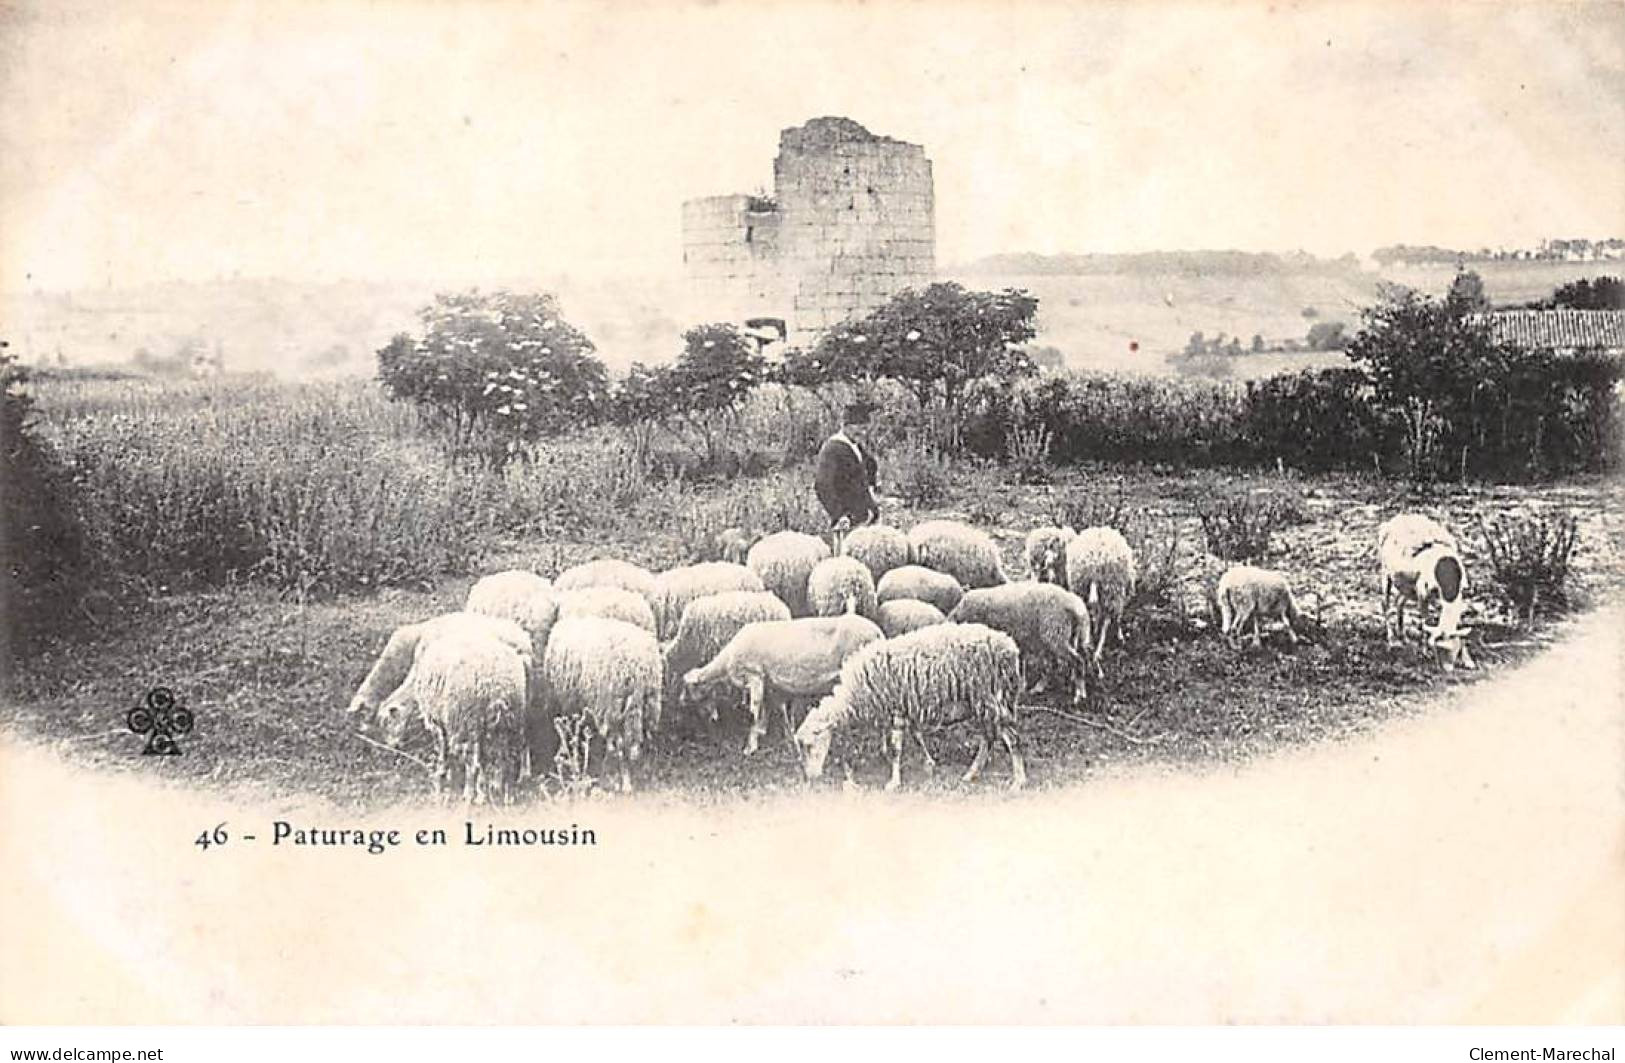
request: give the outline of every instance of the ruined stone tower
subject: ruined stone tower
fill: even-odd
[[[759,318],[783,320],[791,345],[808,346],[832,325],[877,308],[904,288],[925,286],[935,278],[933,169],[921,146],[872,134],[851,119],[827,116],[781,132],[773,196],[726,195],[690,200],[683,204],[683,245],[691,321],[746,321]]]

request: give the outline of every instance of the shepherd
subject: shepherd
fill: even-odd
[[[867,424],[874,407],[866,403],[855,403],[845,407],[841,428],[823,444],[818,455],[814,490],[831,519],[831,528],[854,527],[878,521],[879,509],[874,493],[877,480],[877,462],[870,448],[855,438],[860,427]]]

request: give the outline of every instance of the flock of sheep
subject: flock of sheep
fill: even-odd
[[[622,560],[600,559],[566,570],[552,580],[522,569],[485,576],[474,585],[462,610],[396,629],[348,707],[396,748],[419,720],[435,741],[435,788],[473,802],[513,802],[526,776],[543,777],[565,732],[554,721],[584,719],[615,762],[622,791],[632,789],[631,769],[668,711],[702,711],[715,721],[719,698],[744,692],[751,720],[744,754],[754,754],[769,725],[773,700],[808,779],[821,778],[835,732],[865,726],[876,729],[891,760],[890,790],[900,785],[905,742],[912,736],[934,769],[923,732],[953,723],[973,723],[981,744],[964,780],[978,776],[997,742],[1010,756],[1012,789],[1027,778],[1015,728],[1017,701],[1032,681],[1062,680],[1076,704],[1087,700],[1089,677],[1101,678],[1108,641],[1122,645],[1121,620],[1137,581],[1135,552],[1115,528],[1036,528],[1025,537],[1028,580],[1010,581],[991,536],[964,523],[933,519],[907,531],[874,523],[835,537],[835,548],[818,536],[783,530],[753,541],[737,528],[716,537],[715,559],[656,573]],[[1465,646],[1465,572],[1455,541],[1441,525],[1417,513],[1384,522],[1377,535],[1388,640],[1396,640],[1390,604],[1397,599],[1401,636],[1406,602],[1440,602],[1440,621],[1423,627],[1426,642],[1443,651],[1446,665],[1474,666]],[[1266,622],[1281,623],[1294,642],[1298,611],[1285,575],[1240,564],[1223,573],[1215,591],[1224,633],[1233,643],[1250,628],[1256,643]],[[811,703],[798,726],[791,721],[796,701]]]

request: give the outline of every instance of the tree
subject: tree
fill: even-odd
[[[518,442],[595,422],[602,414],[608,392],[607,373],[589,338],[562,319],[556,299],[549,293],[472,292],[436,295],[434,303],[419,312],[424,331],[418,338],[399,333],[378,354],[380,379],[391,396],[416,402],[447,424],[455,451],[472,442],[478,429],[487,431],[495,445],[492,454],[516,454]]]
[[[924,406],[937,397],[957,413],[966,384],[980,377],[1012,378],[1033,375],[1037,368],[1019,347],[1037,334],[1033,322],[1039,300],[1023,290],[1007,289],[999,292],[969,291],[954,282],[938,282],[921,289],[907,289],[862,319],[839,326],[824,337],[803,364],[822,380],[894,378],[910,388]]]
[[[1489,303],[1485,293],[1482,278],[1476,272],[1463,270],[1457,273],[1446,296],[1446,301],[1452,311],[1456,313],[1480,312],[1488,309]]]
[[[1193,332],[1189,338],[1184,352],[1191,355],[1199,355],[1206,352],[1206,341],[1202,331],[1198,330]]]
[[[1625,310],[1625,285],[1619,277],[1601,276],[1593,279],[1582,278],[1558,287],[1548,305],[1553,308]]]
[[[651,368],[641,363],[634,363],[624,378],[615,386],[608,405],[611,421],[624,431],[632,447],[634,459],[640,469],[646,468],[654,431],[659,427],[670,412],[669,387],[667,380],[670,367]]]
[[[705,446],[704,456],[708,462],[716,461],[718,432],[737,421],[738,410],[749,393],[768,378],[768,366],[756,344],[732,324],[706,324],[689,329],[684,335],[684,349],[675,365],[654,381],[664,389],[670,413],[700,436]]]
[[[1252,338],[1250,348],[1253,353],[1260,353],[1266,350],[1264,338],[1259,334],[1255,334]]]
[[[1306,336],[1306,345],[1312,350],[1336,350],[1344,348],[1348,341],[1344,334],[1345,325],[1341,322],[1318,322],[1310,327]]]

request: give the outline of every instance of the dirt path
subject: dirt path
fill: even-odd
[[[1625,609],[1615,606],[1579,621],[1555,647],[1517,671],[1453,690],[1422,716],[1390,722],[1368,736],[1195,775],[1137,768],[1075,788],[1009,799],[793,794],[707,807],[610,802],[529,811],[524,826],[592,826],[595,848],[401,848],[386,855],[268,847],[273,817],[314,825],[419,828],[434,817],[402,809],[365,823],[330,805],[229,807],[220,798],[125,777],[94,777],[35,749],[0,748],[0,939],[19,944],[0,967],[0,1019],[9,1022],[716,1021],[1610,1023],[1625,1021],[1625,716],[1621,638]],[[221,819],[237,832],[259,828],[261,840],[203,854],[191,841]]]

